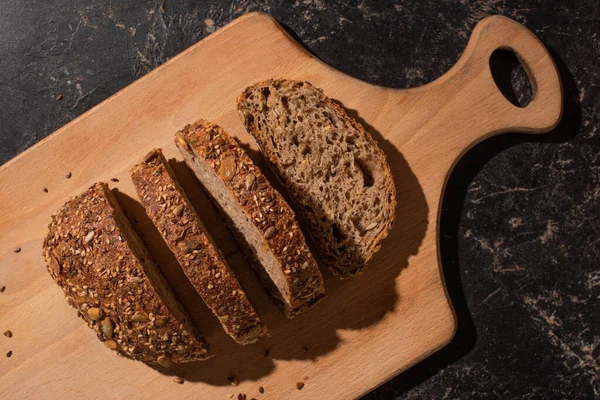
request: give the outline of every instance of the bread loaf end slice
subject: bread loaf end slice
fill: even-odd
[[[105,183],[97,183],[82,194],[71,199],[52,217],[48,234],[44,242],[43,251],[49,273],[64,292],[68,303],[78,310],[78,314],[108,347],[136,360],[148,363],[157,363],[163,366],[205,359],[211,357],[208,344],[191,323],[191,319],[176,297],[122,211],[116,199]]]
[[[192,169],[215,204],[221,210],[230,229],[238,241],[247,258],[261,280],[287,316],[291,318],[310,307],[324,296],[324,285],[321,273],[307,245],[292,210],[278,192],[274,189],[236,141],[215,124],[201,120],[186,127],[176,135],[176,143],[188,166]]]
[[[333,273],[343,278],[349,278],[361,274],[391,228],[395,218],[396,196],[392,174],[384,153],[363,126],[348,115],[345,110],[309,83],[282,79],[271,79],[248,87],[238,98],[238,111],[247,130],[255,139],[271,167],[288,191],[293,205],[307,226],[309,231]]]
[[[256,342],[259,338],[267,334],[266,326],[261,322],[254,308],[233,273],[205,230],[200,219],[160,149],[155,149],[148,154],[141,163],[131,169],[130,174],[139,197],[148,215],[177,259],[186,275],[199,295],[219,320],[225,331],[238,343],[244,345]]]

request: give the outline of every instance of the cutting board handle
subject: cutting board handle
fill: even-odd
[[[510,131],[529,133],[544,133],[554,128],[558,123],[562,115],[563,98],[561,83],[558,70],[550,54],[539,39],[530,31],[520,24],[504,16],[489,16],[480,21],[475,28],[465,51],[455,66],[442,77],[431,85],[433,90],[429,94],[440,93],[439,89],[446,93],[450,103],[455,103],[442,113],[448,118],[450,112],[457,116],[458,107],[465,114],[464,125],[469,131],[470,139],[479,139],[499,133]],[[529,104],[524,107],[515,106],[505,97],[495,83],[490,67],[490,58],[493,52],[499,48],[513,51],[528,75],[531,84],[533,95]]]

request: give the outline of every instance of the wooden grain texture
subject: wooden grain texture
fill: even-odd
[[[226,399],[228,394],[246,393],[249,397],[283,399],[349,399],[363,394],[449,343],[457,325],[444,288],[438,257],[438,222],[444,185],[455,162],[471,146],[486,137],[508,131],[543,133],[557,125],[562,111],[561,87],[556,68],[548,52],[533,34],[515,22],[502,17],[488,17],[478,24],[461,59],[440,79],[419,88],[404,90],[390,89],[367,84],[336,71],[311,56],[265,14],[248,14],[177,56],[0,168],[0,285],[7,288],[0,296],[0,330],[11,329],[13,337],[0,339],[1,352],[13,351],[12,358],[0,357],[0,392],[3,398],[141,398]],[[237,116],[235,98],[249,84],[272,77],[307,80],[344,105],[370,129],[388,157],[398,193],[397,223],[363,276],[344,283],[325,273],[327,298],[309,312],[288,322],[268,299],[188,170],[179,161],[172,162],[183,184],[270,331],[272,337],[243,349],[228,338],[208,310],[202,305],[138,205],[127,171],[152,147],[163,147],[166,157],[179,158],[171,137],[177,130],[201,117],[218,123],[247,147],[256,161],[261,160]],[[190,364],[173,371],[159,371],[108,352],[64,300],[62,293],[46,272],[40,249],[50,215],[69,197],[79,193],[97,181],[108,181],[113,177],[121,181],[111,183],[156,258],[201,327],[217,356],[207,362]],[[525,108],[514,107],[497,89],[489,69],[489,55],[498,48],[510,48],[521,58],[535,89],[532,102]],[[226,377],[234,375],[241,381],[239,387],[231,387]],[[185,377],[183,386],[173,382],[170,373]],[[295,388],[299,381],[306,382],[301,392]],[[265,396],[258,395],[258,386],[265,387]]]

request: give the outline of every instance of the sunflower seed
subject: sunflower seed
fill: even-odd
[[[85,236],[84,241],[87,244],[91,242],[95,236],[95,232],[93,231],[91,231]]]
[[[264,238],[267,239],[269,239],[275,236],[277,232],[277,230],[274,226],[270,226],[272,227],[267,228],[264,234]]]

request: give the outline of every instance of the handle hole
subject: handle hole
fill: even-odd
[[[532,83],[526,71],[527,67],[522,64],[514,51],[507,49],[497,49],[491,54],[489,63],[492,76],[498,88],[505,98],[515,106],[523,108],[529,104],[533,97],[533,90]]]

